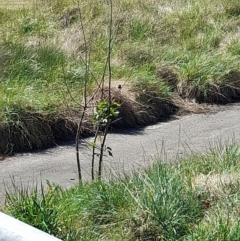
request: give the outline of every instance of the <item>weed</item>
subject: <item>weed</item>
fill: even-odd
[[[56,201],[56,195],[59,195],[59,189],[54,190],[54,195],[49,192],[45,194],[41,184],[40,197],[39,199],[39,191],[37,186],[31,191],[22,187],[21,189],[18,189],[16,184],[14,183],[14,189],[15,194],[13,196],[9,193],[6,194],[6,206],[9,212],[11,212],[17,218],[25,222],[50,234],[57,235],[58,231],[57,229],[59,225],[58,215],[58,210],[52,207]]]
[[[132,193],[137,203],[139,215],[144,221],[141,225],[149,225],[145,227],[142,234],[139,233],[141,226],[135,231],[141,236],[149,235],[150,229],[155,237],[160,236],[168,240],[177,240],[188,232],[188,225],[199,218],[201,213],[201,207],[197,201],[194,202],[194,194],[191,190],[187,190],[177,174],[170,168],[162,164],[159,164],[153,168],[154,171],[151,170],[144,175],[138,174],[135,185],[138,189]],[[138,221],[134,220],[135,224]]]

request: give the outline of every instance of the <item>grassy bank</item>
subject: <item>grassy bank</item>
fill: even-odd
[[[164,164],[159,161],[152,167],[145,171],[123,179],[116,179],[115,181],[86,183],[81,186],[77,186],[65,191],[58,186],[49,184],[46,192],[36,189],[32,191],[15,188],[14,194],[7,194],[4,211],[23,221],[65,240],[187,240],[226,240],[231,241],[240,239],[239,212],[239,192],[240,150],[238,145],[232,145],[225,148],[220,147],[207,154],[197,155],[186,158],[175,164]]]
[[[117,89],[119,82],[123,86],[120,99],[122,106],[123,120],[127,115],[132,117],[122,122],[120,126],[132,126],[152,123],[169,117],[181,108],[181,100],[195,101],[199,103],[227,103],[238,100],[240,95],[240,57],[239,25],[240,17],[240,4],[238,0],[188,1],[183,0],[161,1],[113,1],[113,30],[114,34],[111,65],[113,81],[113,90]],[[108,36],[107,31],[109,23],[109,5],[98,0],[91,4],[86,0],[81,1],[80,7],[82,15],[80,19],[78,4],[68,0],[58,1],[30,1],[23,1],[18,5],[5,1],[0,4],[0,132],[1,136],[0,153],[10,153],[14,151],[45,147],[58,140],[73,137],[81,108],[84,76],[84,56],[86,49],[81,23],[82,20],[88,51],[90,48],[90,77],[88,85],[88,93],[90,94],[101,78],[106,57]],[[137,103],[137,107],[125,103]],[[135,102],[130,102],[133,96]]]

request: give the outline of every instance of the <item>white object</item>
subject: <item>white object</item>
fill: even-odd
[[[1,212],[0,213],[0,241],[61,241],[61,240],[29,225],[16,219]]]

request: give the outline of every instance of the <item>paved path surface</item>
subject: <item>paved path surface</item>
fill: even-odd
[[[108,144],[112,149],[114,157],[105,159],[104,164],[107,170],[111,170],[112,175],[117,172],[124,172],[128,173],[134,170],[139,170],[150,164],[158,155],[165,161],[176,159],[183,155],[204,151],[217,145],[224,145],[233,141],[240,143],[240,104],[234,104],[220,107],[215,107],[209,112],[205,114],[197,114],[184,116],[166,123],[161,123],[147,127],[143,129],[132,129],[120,134],[109,134],[108,139]],[[17,185],[30,186],[33,184],[39,184],[40,180],[54,182],[67,188],[77,183],[77,172],[74,143],[49,149],[43,152],[19,154],[0,162],[0,202],[3,202],[4,197],[5,187],[10,187],[13,177]],[[81,149],[81,161],[83,172],[83,176],[85,180],[90,179],[90,169],[91,155],[88,148],[91,138],[88,138]],[[104,177],[109,177],[110,173],[106,171]]]

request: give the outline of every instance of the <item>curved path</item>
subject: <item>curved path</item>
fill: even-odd
[[[169,122],[156,124],[142,129],[132,129],[120,134],[109,134],[107,141],[108,146],[112,147],[113,158],[105,158],[104,162],[105,170],[104,177],[108,177],[117,173],[129,173],[133,170],[137,170],[147,166],[158,156],[163,160],[175,160],[184,155],[203,151],[215,146],[235,142],[240,143],[240,104],[234,104],[220,107],[214,107],[208,113],[183,116]],[[69,187],[77,183],[77,172],[74,143],[49,149],[41,152],[18,154],[3,161],[0,161],[0,202],[3,202],[4,196],[5,188],[11,188],[13,178],[16,185],[21,185],[28,187],[47,180],[59,184],[65,188]],[[83,176],[86,181],[90,179],[90,174],[91,153],[88,147],[91,142],[91,137],[82,143],[81,152],[81,163],[83,171]]]

